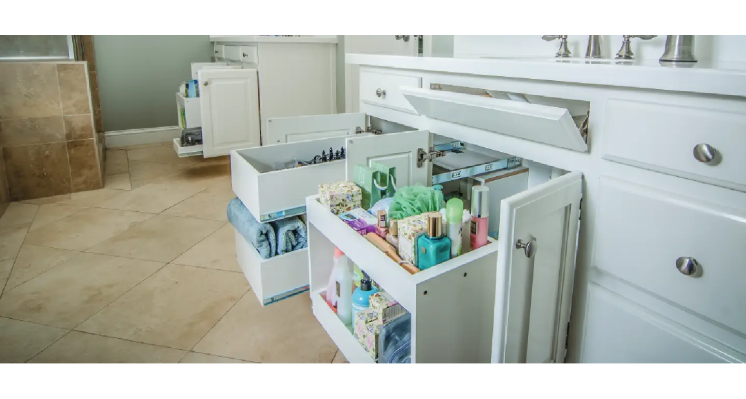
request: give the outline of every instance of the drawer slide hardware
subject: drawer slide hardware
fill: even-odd
[[[520,158],[514,157],[504,159],[483,164],[439,174],[432,176],[432,184],[440,184],[451,181],[497,171],[516,168],[522,164]]]
[[[425,151],[423,148],[418,148],[417,159],[417,167],[420,168],[423,166],[426,161],[432,161],[437,158],[444,157],[446,154],[446,152],[441,150],[436,150],[435,147],[430,147],[429,151]]]
[[[375,129],[370,126],[369,126],[364,130],[360,127],[356,127],[355,130],[355,134],[372,133],[370,134],[378,135],[383,134],[382,130],[380,129]]]
[[[260,216],[260,222],[265,223],[282,219],[289,217],[294,216],[300,215],[306,212],[306,206],[301,206],[297,207],[279,211],[273,212],[266,214]]]

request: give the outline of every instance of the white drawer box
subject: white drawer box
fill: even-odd
[[[276,170],[275,162],[283,163],[294,160],[308,161],[330,148],[338,150],[345,145],[345,137],[336,137],[304,142],[299,142],[230,151],[232,189],[257,220],[262,222],[305,212],[305,197],[317,193],[319,184],[345,180],[345,162],[341,160],[289,169]]]
[[[746,191],[746,156],[746,102],[733,101],[713,103],[700,101],[703,107],[695,107],[662,103],[653,103],[612,99],[608,101],[606,108],[604,157],[611,160],[739,190]],[[715,158],[709,162],[701,162],[694,157],[694,148],[700,144],[706,144],[715,149]]]
[[[706,363],[743,362],[744,357],[719,343],[662,317],[595,284],[589,284],[589,306],[586,318],[586,329],[581,361],[591,363]]]
[[[308,269],[307,248],[295,251],[267,259],[263,259],[252,245],[246,241],[241,234],[235,231],[236,251],[237,260],[259,301],[264,306],[307,290],[309,279]]]
[[[594,265],[678,306],[684,307],[742,333],[746,333],[746,313],[743,308],[746,303],[746,292],[743,288],[746,272],[741,260],[746,258],[746,213],[692,200],[677,194],[669,193],[603,176],[600,182],[600,203]],[[699,265],[693,275],[684,275],[677,267],[677,258],[693,257]]]
[[[416,76],[387,73],[375,71],[361,70],[360,75],[360,100],[369,103],[414,113],[415,111],[411,104],[405,99],[399,88],[402,86],[421,88],[421,78]]]

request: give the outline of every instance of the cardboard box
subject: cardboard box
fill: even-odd
[[[384,325],[407,313],[407,312],[391,295],[384,291],[380,291],[370,296],[370,308],[379,315],[378,317],[370,322],[376,324]]]
[[[343,181],[329,184],[319,184],[320,203],[330,210],[333,214],[338,215],[341,213],[352,210],[356,207],[360,207],[362,203],[362,193],[359,187],[355,183],[348,181]]]
[[[401,219],[398,223],[399,254],[402,259],[416,266],[416,240],[419,235],[426,233],[427,229],[427,217],[425,214],[421,214]]]
[[[365,349],[372,359],[376,360],[378,355],[378,336],[382,325],[374,324],[374,323],[378,318],[378,313],[370,309],[366,309],[355,314],[353,324],[353,335],[361,346]]]

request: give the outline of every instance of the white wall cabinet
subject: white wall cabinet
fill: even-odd
[[[201,146],[182,146],[179,139],[174,139],[174,149],[181,156],[201,155],[207,157],[227,155],[230,150],[248,148],[278,143],[268,136],[268,124],[271,119],[284,117],[336,113],[336,38],[330,37],[214,36],[214,63],[192,63],[192,78],[199,81],[200,96],[197,100],[200,108],[200,122],[194,122],[197,118],[186,118],[188,127],[202,126],[203,142]]]

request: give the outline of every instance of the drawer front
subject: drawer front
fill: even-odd
[[[255,46],[240,46],[240,61],[244,63],[250,63],[257,64],[259,63],[258,56],[258,48]]]
[[[688,199],[678,194],[668,193],[611,178],[602,177],[600,187],[600,204],[594,261],[595,267],[617,276],[674,304],[692,310],[700,315],[746,334],[746,312],[742,309],[746,303],[746,290],[742,289],[746,278],[746,268],[742,265],[746,256],[746,212],[728,209]],[[694,259],[697,265],[693,274],[687,276],[678,269],[685,264],[686,257]]]
[[[726,103],[706,103],[710,108],[700,107],[696,108],[670,104],[650,103],[621,100],[610,100],[607,105],[605,126],[606,138],[604,157],[615,161],[735,189],[746,191],[746,158],[743,153],[746,148],[746,102],[739,104],[734,101]],[[696,159],[694,148],[701,144],[714,148],[713,159],[707,163],[707,158]]]
[[[226,56],[224,52],[225,46],[220,44],[215,44],[214,46],[214,50],[213,54],[216,59],[222,59]]]
[[[589,286],[588,310],[581,362],[588,363],[708,363],[743,362],[743,356],[718,343],[643,308],[595,284]]]
[[[235,229],[236,255],[240,268],[244,273],[258,299],[263,306],[307,290],[309,281],[308,266],[308,249],[303,249],[268,259],[263,259],[252,245],[248,242]]]
[[[224,58],[227,60],[239,62],[241,59],[240,54],[241,56],[241,47],[239,46],[235,46],[226,45],[224,48],[223,52],[224,54]]]
[[[369,103],[397,109],[413,113],[417,113],[399,90],[401,86],[421,88],[421,78],[416,76],[411,76],[385,73],[370,71],[360,71],[360,100]]]

